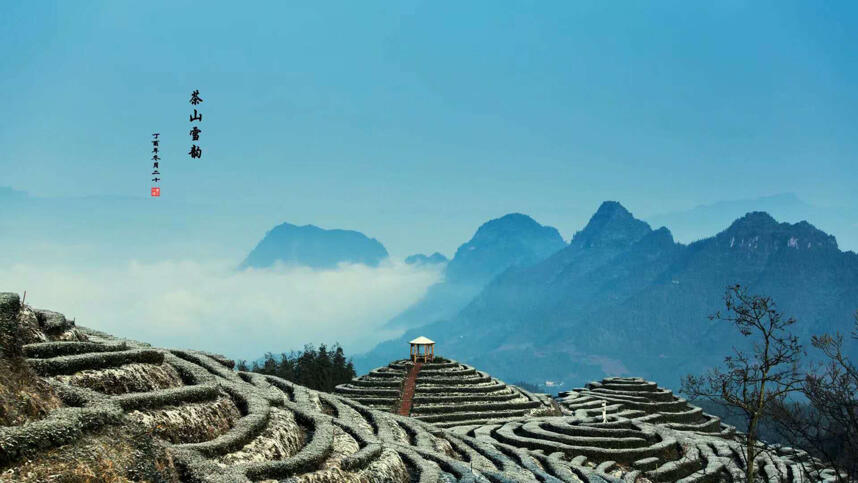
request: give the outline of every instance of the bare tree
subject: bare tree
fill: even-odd
[[[808,372],[801,386],[801,392],[806,400],[780,405],[776,408],[773,419],[779,432],[792,444],[803,448],[835,470],[837,481],[858,482],[858,367],[844,354],[842,334],[836,333],[832,335],[827,334],[812,337],[812,345],[823,353],[827,361],[817,365]],[[858,312],[856,312],[854,329],[851,337],[858,341]]]
[[[710,320],[721,320],[734,325],[744,337],[753,337],[751,351],[745,351],[732,347],[733,355],[725,357],[723,367],[714,368],[700,376],[689,375],[683,378],[681,391],[692,399],[706,399],[723,405],[742,414],[747,423],[744,435],[746,465],[745,474],[747,483],[755,480],[755,460],[762,450],[758,443],[758,425],[774,406],[782,402],[788,394],[797,390],[802,381],[798,366],[802,352],[798,339],[787,330],[795,323],[795,319],[786,317],[776,310],[776,305],[770,297],[749,294],[746,288],[739,285],[727,287],[724,298],[726,309],[724,315],[720,312],[710,316]]]

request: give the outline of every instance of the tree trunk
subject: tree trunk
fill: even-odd
[[[746,457],[747,461],[746,466],[746,483],[753,483],[755,474],[754,460],[754,456],[750,439],[749,439],[747,443],[746,452]]]
[[[755,445],[756,439],[755,434],[758,417],[754,416],[751,421],[748,433],[746,436],[746,483],[753,483],[755,475],[755,467],[754,463],[755,455]]]

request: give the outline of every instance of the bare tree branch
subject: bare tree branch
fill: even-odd
[[[706,399],[739,410],[744,416],[747,423],[743,437],[746,481],[753,482],[755,478],[755,460],[765,449],[765,445],[758,441],[758,425],[774,408],[784,404],[788,395],[799,390],[803,381],[802,375],[799,371],[799,364],[803,351],[797,337],[788,332],[789,327],[795,323],[795,319],[784,317],[776,308],[774,301],[769,297],[749,294],[746,288],[739,285],[727,287],[724,298],[726,311],[709,316],[709,320],[719,320],[732,324],[744,337],[753,337],[751,351],[743,351],[733,346],[731,355],[724,358],[723,369],[715,368],[701,376],[688,375],[683,379],[681,391],[691,399]]]

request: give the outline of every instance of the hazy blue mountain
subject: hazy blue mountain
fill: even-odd
[[[732,346],[748,343],[724,322],[707,320],[709,315],[722,308],[725,286],[739,282],[754,291],[772,296],[782,310],[800,320],[794,329],[807,344],[810,334],[837,330],[848,333],[858,302],[858,254],[840,251],[834,238],[808,223],[779,223],[766,213],[750,212],[716,235],[688,245],[676,243],[667,228],[652,229],[615,202],[605,202],[566,248],[531,266],[508,270],[493,279],[470,303],[449,320],[411,330],[398,339],[382,343],[364,357],[356,358],[360,370],[403,355],[409,338],[421,333],[435,340],[437,353],[472,363],[506,380],[563,381],[565,388],[608,375],[634,374],[656,379],[676,389],[681,376],[719,362]]]
[[[277,261],[287,264],[307,266],[315,268],[334,268],[340,263],[351,263],[375,266],[388,257],[388,253],[382,244],[375,239],[356,231],[335,229],[328,230],[311,225],[298,226],[288,223],[283,223],[270,230],[241,264],[240,268],[263,268],[273,266]]]
[[[108,266],[135,260],[146,264],[171,260],[225,260],[243,257],[258,239],[248,234],[262,232],[271,226],[271,213],[231,203],[201,204],[181,200],[171,196],[152,199],[145,190],[141,196],[80,196],[44,197],[0,186],[0,206],[4,214],[0,218],[0,233],[15,234],[0,238],[0,264],[19,263],[35,263],[49,265]]]
[[[525,214],[513,213],[485,223],[477,231],[470,241],[460,246],[446,269],[446,279],[451,282],[484,283],[508,268],[514,266],[528,265],[543,259],[566,245],[556,228],[541,225]]]
[[[422,253],[411,255],[405,258],[405,263],[411,265],[434,265],[447,263],[448,259],[442,254],[438,252],[436,252],[428,256]]]
[[[583,230],[576,232],[570,244],[570,251],[576,251],[589,248],[624,248],[639,240],[651,232],[650,226],[646,223],[637,219],[619,203],[615,201],[605,201],[591,218],[588,224]]]
[[[734,220],[749,212],[760,211],[768,213],[778,220],[795,223],[804,220],[812,220],[815,226],[837,237],[841,249],[854,251],[858,251],[858,210],[843,208],[814,206],[802,200],[792,193],[783,193],[770,196],[748,199],[725,201],[699,206],[689,210],[666,213],[648,217],[647,220],[657,226],[667,226],[678,240],[687,243],[707,237],[728,225]]]
[[[508,268],[532,265],[565,247],[565,243],[556,228],[541,225],[527,215],[513,213],[487,222],[479,227],[471,239],[458,248],[454,257],[446,266],[444,281],[430,287],[422,299],[391,320],[385,328],[392,329],[411,327],[445,319],[455,314],[480,292],[488,281]]]

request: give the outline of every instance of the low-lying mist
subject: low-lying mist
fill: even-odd
[[[280,266],[271,269],[236,271],[234,262],[165,261],[151,264],[132,261],[118,266],[103,267],[12,264],[0,268],[0,290],[22,293],[27,290],[27,304],[61,312],[81,325],[120,336],[148,342],[156,346],[191,348],[221,353],[233,358],[255,360],[268,350],[276,353],[300,349],[307,343],[341,343],[349,356],[368,349],[374,344],[397,334],[380,331],[385,322],[421,297],[428,287],[440,279],[441,271],[430,267],[415,267],[391,261],[374,268],[361,265],[342,265],[334,270],[314,270],[309,268]]]

